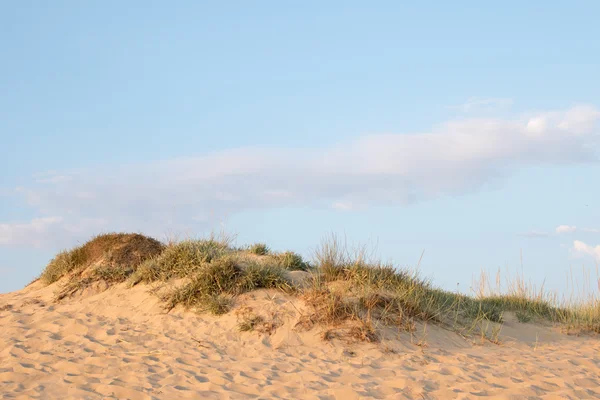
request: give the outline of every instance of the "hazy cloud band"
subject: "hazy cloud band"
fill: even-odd
[[[572,164],[597,161],[598,123],[600,112],[592,106],[580,106],[559,112],[544,112],[511,119],[466,119],[448,122],[427,133],[369,135],[329,148],[289,149],[259,148],[241,148],[193,157],[75,172],[50,173],[38,176],[32,184],[17,189],[41,218],[29,222],[9,221],[0,225],[0,245],[37,245],[102,229],[123,229],[156,232],[175,231],[209,223],[214,219],[245,210],[297,205],[308,205],[345,211],[374,204],[408,204],[420,200],[476,190],[489,180],[505,175],[522,166],[550,164]]]

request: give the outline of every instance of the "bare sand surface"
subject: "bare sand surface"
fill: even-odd
[[[473,399],[485,396],[501,399],[563,398],[576,399],[600,398],[600,340],[594,337],[564,335],[549,327],[520,323],[509,318],[502,329],[501,344],[477,343],[436,326],[419,327],[413,338],[404,333],[376,344],[347,342],[343,340],[322,341],[320,327],[305,332],[294,327],[303,312],[302,301],[276,291],[259,291],[246,295],[237,302],[275,319],[278,325],[272,333],[239,332],[235,311],[219,318],[176,309],[167,314],[156,296],[149,293],[146,285],[129,289],[120,284],[104,292],[54,303],[52,299],[54,288],[35,283],[21,291],[0,295],[0,396],[5,399],[110,399],[244,399],[248,398],[325,399],[383,398],[396,399]]]

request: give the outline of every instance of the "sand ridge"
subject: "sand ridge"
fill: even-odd
[[[276,327],[272,333],[241,332],[236,328],[239,315],[235,310],[224,316],[198,315],[178,308],[167,314],[156,296],[149,293],[148,286],[142,285],[126,290],[123,283],[98,294],[53,302],[54,287],[35,283],[21,291],[0,295],[0,392],[2,398],[153,399],[195,398],[218,399],[274,398],[339,399],[368,398],[411,399],[469,399],[484,396],[509,399],[542,398],[600,398],[600,342],[596,337],[563,335],[550,328],[508,320],[502,330],[502,345],[472,343],[451,332],[432,325],[416,331],[423,346],[418,346],[404,333],[397,339],[375,344],[338,341],[324,342],[317,327],[307,332],[294,328],[303,311],[300,300],[273,290],[263,290],[244,295],[238,302],[272,317]]]

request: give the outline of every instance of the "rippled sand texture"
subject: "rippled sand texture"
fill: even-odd
[[[0,296],[0,394],[2,398],[151,399],[200,398],[204,399],[287,398],[341,399],[364,398],[417,399],[469,399],[487,395],[496,398],[564,398],[579,399],[600,398],[600,343],[598,338],[565,336],[543,327],[509,321],[504,328],[503,345],[475,345],[444,329],[428,326],[421,338],[426,345],[422,347],[411,344],[407,335],[377,345],[321,341],[319,328],[300,333],[293,327],[303,309],[300,301],[275,292],[256,292],[245,299],[245,304],[275,316],[282,325],[271,335],[237,331],[235,312],[219,318],[175,310],[166,315],[156,297],[149,294],[147,286],[130,289],[115,287],[103,293],[56,304],[52,302],[52,290],[36,283],[21,291]]]

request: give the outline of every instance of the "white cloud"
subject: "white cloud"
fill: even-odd
[[[62,246],[68,245],[69,240],[76,238],[83,234],[86,235],[95,230],[101,229],[105,226],[101,221],[83,217],[72,220],[57,216],[48,217],[35,218],[28,222],[20,223],[4,223],[0,224],[0,246],[5,246],[14,247],[23,246],[44,247],[45,245],[52,244]]]
[[[589,245],[581,241],[576,240],[573,242],[573,246],[572,250],[575,255],[580,256],[584,255],[591,256],[598,262],[600,262],[600,245],[594,246]]]
[[[557,125],[559,129],[577,134],[585,134],[594,128],[597,120],[600,116],[600,111],[591,106],[580,106],[569,109],[562,115],[556,115],[556,113],[549,113],[548,117],[554,117],[555,120],[559,119],[560,120]]]
[[[577,229],[576,226],[562,225],[561,225],[556,228],[556,232],[557,234],[570,233],[576,232]]]
[[[545,118],[541,117],[537,117],[535,118],[531,118],[527,123],[527,131],[531,134],[536,136],[539,135],[543,135],[544,131],[545,131],[547,126],[547,122]]]
[[[57,216],[61,219],[45,221],[46,231],[32,228],[40,222],[2,225],[1,244],[36,243],[59,236],[105,227],[111,230],[132,230],[161,235],[167,231],[176,232],[207,225],[244,210],[289,206],[307,206],[345,208],[365,207],[373,204],[404,205],[425,199],[474,191],[486,183],[524,166],[550,164],[572,164],[597,160],[597,124],[600,114],[594,107],[582,106],[565,111],[522,116],[514,119],[470,119],[448,122],[427,133],[411,134],[383,134],[369,135],[328,148],[281,149],[265,148],[238,148],[204,155],[139,164],[112,166],[108,165],[85,171],[46,174],[41,182],[19,188],[18,192],[39,215]],[[529,130],[530,122],[543,120],[534,134]],[[37,232],[31,236],[24,232]]]
[[[46,217],[42,218],[36,218],[27,223],[0,224],[0,245],[17,246],[30,244],[35,246],[41,244],[46,238],[52,229],[60,224],[64,220],[60,217]]]

